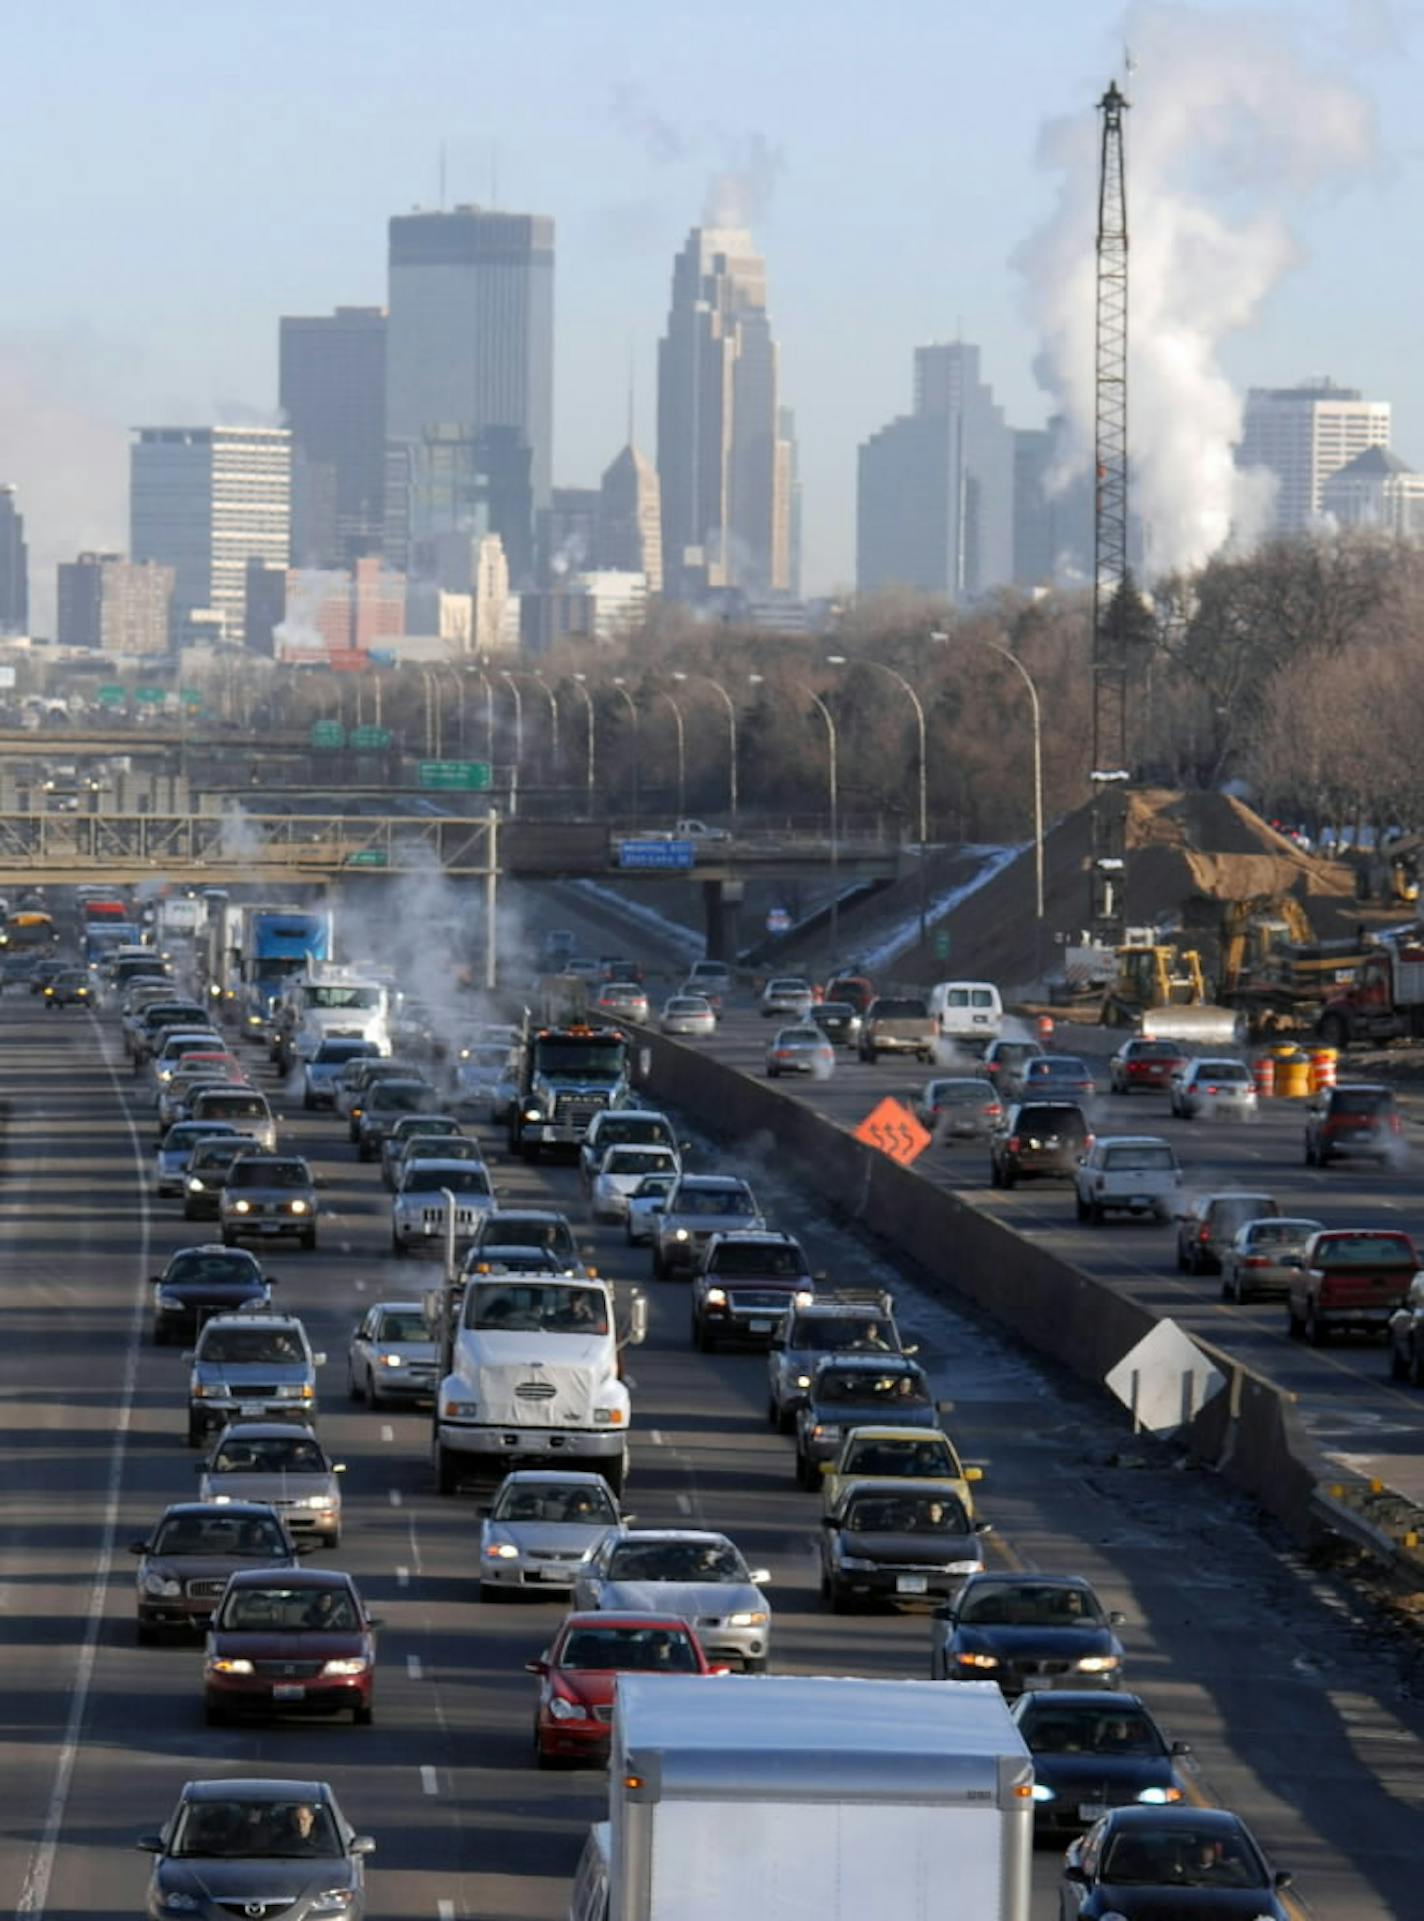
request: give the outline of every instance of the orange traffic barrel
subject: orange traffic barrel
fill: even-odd
[[[1055,1024],[1053,1017],[1045,1014],[1038,1017],[1037,1028],[1041,1038],[1048,1039],[1054,1032]]]
[[[1337,1077],[1338,1050],[1332,1047],[1318,1047],[1310,1051],[1310,1087],[1312,1094],[1335,1087]]]
[[[1270,1053],[1264,1053],[1257,1057],[1253,1066],[1253,1078],[1256,1092],[1259,1098],[1271,1098],[1275,1095],[1276,1061]]]

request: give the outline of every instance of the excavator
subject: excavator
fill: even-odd
[[[1243,1015],[1253,1036],[1313,1031],[1324,1002],[1355,978],[1369,948],[1358,940],[1319,941],[1301,903],[1289,894],[1220,903],[1220,959],[1217,998]]]

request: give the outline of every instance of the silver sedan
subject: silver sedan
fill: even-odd
[[[763,1589],[772,1578],[766,1569],[749,1570],[738,1549],[722,1534],[691,1530],[623,1530],[609,1534],[575,1580],[573,1606],[580,1610],[678,1614],[691,1624],[711,1661],[735,1660],[748,1674],[765,1672],[769,1659],[771,1614]]]
[[[542,1590],[567,1598],[580,1571],[609,1532],[627,1523],[603,1476],[593,1473],[531,1469],[514,1471],[505,1477],[481,1526],[479,1580],[481,1600],[498,1598],[502,1591],[518,1588]]]
[[[1171,1078],[1170,1103],[1172,1115],[1189,1120],[1199,1117],[1255,1120],[1257,1113],[1257,1095],[1250,1069],[1242,1062],[1230,1059],[1198,1059],[1190,1062]]]
[[[1267,1217],[1249,1221],[1238,1230],[1222,1257],[1221,1297],[1242,1304],[1254,1296],[1286,1298],[1302,1265],[1305,1249],[1312,1236],[1322,1230],[1322,1223],[1305,1218]]]
[[[778,1031],[767,1050],[765,1071],[768,1078],[776,1078],[783,1074],[807,1074],[819,1079],[829,1078],[835,1069],[835,1050],[830,1041],[813,1025],[784,1028]]]
[[[665,1002],[659,1016],[659,1029],[664,1035],[694,1038],[711,1038],[716,1034],[717,1016],[711,1003],[704,995],[674,995]]]
[[[770,980],[764,988],[760,1001],[760,1012],[765,1019],[778,1015],[798,1019],[808,1018],[814,1001],[814,995],[810,983],[799,977],[783,977]]]
[[[348,1387],[351,1398],[375,1409],[389,1402],[408,1402],[434,1395],[439,1350],[426,1321],[423,1306],[419,1301],[397,1300],[372,1303],[356,1326],[348,1350]]]

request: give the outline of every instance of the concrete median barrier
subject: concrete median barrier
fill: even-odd
[[[688,1046],[648,1034],[645,1077],[652,1098],[693,1115],[714,1136],[743,1144],[763,1135],[798,1177],[835,1207],[905,1254],[936,1284],[972,1302],[1024,1342],[1094,1385],[1158,1323],[1159,1315],[963,1200],[894,1163],[800,1101]],[[1192,1454],[1217,1469],[1304,1538],[1320,1525],[1313,1497],[1326,1472],[1295,1414],[1295,1396],[1210,1343],[1197,1343],[1226,1378],[1227,1386],[1192,1422],[1183,1439]]]

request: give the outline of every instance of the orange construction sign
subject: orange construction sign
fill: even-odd
[[[901,1165],[908,1166],[931,1144],[932,1136],[924,1128],[910,1109],[893,1097],[885,1097],[854,1131],[855,1138],[865,1144],[876,1148]]]

